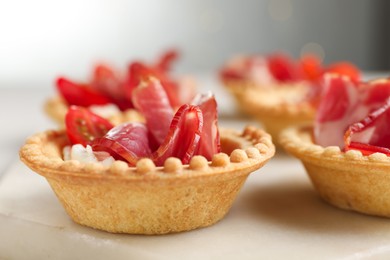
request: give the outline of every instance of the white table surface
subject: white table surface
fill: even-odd
[[[218,223],[210,227],[183,233],[159,236],[119,235],[95,230],[77,225],[71,221],[62,208],[44,178],[32,172],[18,160],[17,151],[28,135],[56,126],[43,113],[42,104],[54,91],[48,88],[12,88],[0,89],[0,116],[1,120],[0,141],[0,223],[0,259],[193,259],[327,259],[390,259],[390,219],[373,217],[337,209],[321,201],[313,189],[299,161],[280,153],[263,168],[251,174],[226,217]],[[207,88],[214,88],[220,104],[221,117],[219,124],[240,129],[250,121],[238,118],[230,97],[219,88],[214,86],[214,81],[207,80],[203,86]]]

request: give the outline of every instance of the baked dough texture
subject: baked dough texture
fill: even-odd
[[[390,158],[382,153],[375,153],[365,157],[360,151],[354,150],[343,152],[336,146],[324,147],[314,144],[312,140],[312,127],[293,127],[282,131],[280,138],[280,142],[286,150],[294,156],[301,160],[315,188],[323,199],[333,205],[342,209],[352,210],[371,215],[390,217]]]
[[[270,135],[261,130],[251,127],[246,127],[242,133],[226,129],[220,129],[222,153],[213,156],[212,161],[208,162],[203,156],[194,156],[188,165],[183,165],[178,158],[168,158],[162,167],[156,167],[150,159],[140,159],[135,167],[129,167],[124,161],[116,161],[110,166],[104,166],[99,163],[92,163],[86,164],[71,160],[66,162],[62,158],[62,148],[69,143],[63,130],[57,131],[49,131],[34,135],[27,140],[25,145],[20,149],[20,157],[23,162],[34,171],[45,177],[69,216],[77,223],[97,229],[115,233],[148,234],[163,234],[190,230],[211,225],[223,218],[230,208],[236,196],[250,173],[262,167],[276,153]]]
[[[315,115],[315,108],[308,102],[297,102],[305,96],[308,89],[307,85],[298,83],[293,85],[283,84],[275,86],[258,86],[249,81],[241,80],[224,80],[225,87],[235,99],[237,106],[242,113],[250,116],[261,122],[267,132],[271,134],[277,145],[280,132],[287,127],[307,124],[313,122]]]

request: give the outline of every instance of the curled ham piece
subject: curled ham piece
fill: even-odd
[[[151,158],[157,166],[161,166],[168,157],[176,157],[180,159],[183,164],[187,164],[192,157],[196,154],[199,148],[199,143],[202,132],[203,124],[203,118],[201,110],[198,106],[187,105],[183,105],[176,113],[172,121],[169,132],[162,143],[156,151],[152,153],[149,145],[148,136],[148,131],[145,125],[141,123],[126,123],[113,128],[103,137],[94,139],[91,144],[94,151],[106,151],[118,159],[123,159],[129,163],[133,167],[140,158]]]
[[[147,127],[154,139],[158,146],[162,144],[164,140],[168,133],[173,116],[174,112],[171,106],[167,95],[159,80],[155,78],[150,78],[145,81],[142,81],[141,83],[133,92],[132,98],[135,108],[141,112],[145,116],[146,120]]]
[[[364,155],[368,155],[377,152],[381,152],[390,155],[390,97],[383,106],[376,110],[372,112],[365,118],[359,122],[351,125],[348,129],[345,134],[345,150],[349,150],[356,149],[360,150]]]
[[[346,150],[353,149],[359,149],[365,154],[384,150],[381,148],[390,148],[389,138],[387,133],[388,125],[388,118],[390,90],[390,79],[377,80],[365,83],[356,83],[350,78],[332,74],[325,76],[324,86],[325,94],[319,106],[314,126],[314,138],[316,143],[323,146],[338,146]]]
[[[183,164],[188,164],[191,158],[197,153],[203,128],[203,117],[202,112],[199,107],[185,104],[179,108],[172,121],[169,132],[164,141],[152,156],[152,158],[156,165],[162,165],[168,157],[173,157],[179,158]]]
[[[158,81],[152,78],[139,87],[134,91],[134,95],[135,99],[134,104],[141,109],[145,114],[147,128],[144,124],[138,123],[129,123],[112,128],[104,137],[94,139],[91,144],[94,150],[106,151],[113,155],[115,158],[127,161],[133,167],[140,158],[151,158],[157,166],[163,165],[166,159],[170,157],[175,157],[180,159],[183,164],[188,164],[194,155],[203,155],[206,159],[210,160],[214,154],[220,152],[220,141],[218,128],[217,111],[217,104],[214,96],[210,93],[199,95],[194,99],[191,105],[187,104],[181,106],[171,119],[173,111],[168,102],[167,97],[163,95],[164,91]],[[160,136],[161,140],[156,149],[151,144],[157,132]],[[165,126],[167,133],[162,133],[160,126]],[[151,109],[156,107],[156,111]]]
[[[211,160],[213,155],[220,152],[220,142],[218,126],[217,104],[213,94],[209,92],[206,94],[198,94],[191,103],[194,105],[198,105],[201,110],[203,114],[203,124],[204,124],[202,133],[197,154],[202,155],[207,159]]]
[[[152,152],[149,146],[148,131],[145,125],[141,123],[127,123],[116,126],[109,131],[108,130],[107,134],[100,138],[96,138],[90,143],[94,151],[105,151],[110,153],[114,158],[119,159],[123,159],[127,161],[131,166],[135,166],[136,162],[141,158],[146,157],[151,157]]]

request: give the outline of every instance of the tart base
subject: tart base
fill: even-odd
[[[369,156],[363,156],[360,151],[351,150],[345,153],[340,151],[338,147],[331,146],[326,148],[313,144],[311,136],[312,128],[306,127],[297,127],[284,130],[281,135],[280,142],[289,153],[301,160],[312,182],[320,197],[332,205],[342,209],[351,210],[366,214],[379,216],[390,217],[390,159],[384,154],[380,153],[376,153]]]
[[[45,177],[68,214],[75,222],[93,228],[115,233],[148,234],[161,234],[186,231],[211,225],[223,218],[230,208],[236,196],[249,174],[263,166],[274,154],[275,150],[270,136],[263,131],[248,126],[242,133],[230,130],[221,130],[221,145],[224,153],[214,155],[211,163],[201,156],[194,156],[188,165],[184,165],[176,158],[168,158],[163,167],[156,167],[150,159],[142,159],[138,162],[136,167],[129,167],[125,162],[119,161],[108,167],[98,163],[88,164],[83,164],[77,161],[62,161],[62,148],[68,143],[64,131],[50,131],[30,137],[20,151],[21,160],[34,171]]]
[[[301,101],[308,89],[308,86],[304,84],[269,86],[257,86],[250,82],[242,81],[224,81],[225,86],[234,97],[238,107],[243,114],[249,115],[261,122],[267,132],[270,133],[278,146],[278,138],[281,131],[287,127],[302,125],[306,125],[312,122],[316,112],[310,103]]]

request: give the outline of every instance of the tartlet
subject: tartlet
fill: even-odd
[[[222,153],[215,154],[210,163],[202,156],[194,156],[188,165],[183,165],[179,159],[171,157],[166,160],[163,167],[156,167],[150,159],[141,159],[135,167],[129,167],[124,161],[116,161],[109,167],[98,163],[88,164],[83,164],[77,161],[63,161],[61,149],[69,143],[64,131],[49,131],[31,136],[20,150],[20,157],[23,162],[34,171],[45,177],[68,214],[77,223],[97,229],[115,233],[148,234],[163,234],[190,230],[211,225],[223,218],[230,208],[236,196],[250,173],[262,167],[276,152],[270,135],[261,130],[251,127],[246,127],[242,133],[231,130],[220,130]]]
[[[390,217],[390,158],[384,154],[379,152],[366,156],[357,150],[350,150],[346,152],[342,152],[338,146],[323,147],[313,143],[312,132],[312,127],[292,127],[282,132],[279,141],[288,152],[301,160],[314,186],[321,198],[333,205],[340,208],[359,212],[371,215]]]

